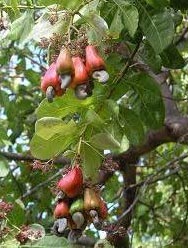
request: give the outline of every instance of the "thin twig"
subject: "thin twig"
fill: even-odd
[[[114,86],[110,92],[107,98],[110,98],[114,91],[116,86],[120,83],[122,78],[124,77],[128,70],[138,50],[140,46],[141,41],[139,41],[136,46],[129,58],[126,63],[117,76],[113,81],[113,84]]]
[[[130,185],[128,188],[128,189],[133,188],[142,187],[140,186],[144,185],[146,180],[148,184],[153,184],[161,180],[163,180],[174,174],[175,174],[182,168],[179,166],[177,166],[171,170],[170,171],[170,172],[161,176],[154,179],[152,179],[164,171],[171,169],[169,168],[173,166],[174,166],[175,163],[179,162],[184,159],[188,157],[188,153],[184,154],[179,157],[174,159],[168,163],[163,167],[156,170],[155,174],[151,174],[147,179],[142,181],[137,183],[138,184]]]
[[[52,181],[58,177],[63,171],[63,169],[60,170],[52,176],[47,179],[47,180],[40,183],[36,186],[33,188],[29,190],[19,198],[23,199],[22,200],[26,198],[31,195],[37,191],[41,188],[45,186],[46,185],[47,185]]]
[[[28,59],[34,64],[38,65],[39,67],[40,68],[45,71],[46,71],[46,67],[45,67],[40,63],[29,56],[25,54],[23,55]]]

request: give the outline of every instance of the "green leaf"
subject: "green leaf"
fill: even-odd
[[[24,73],[25,76],[30,83],[31,81],[31,84],[38,86],[38,85],[40,81],[40,77],[39,73],[31,69],[27,69],[29,70],[25,70]]]
[[[140,48],[139,55],[143,61],[151,67],[155,72],[159,72],[161,68],[161,59],[159,55],[155,53],[154,49],[152,48],[148,42],[147,41],[141,49]]]
[[[45,117],[40,119],[36,122],[35,129],[35,131],[37,135],[46,140],[47,140],[51,139],[54,135],[63,133],[64,135],[68,135],[72,133],[76,128],[76,124],[72,121],[68,123],[64,123],[60,118],[49,117]]]
[[[0,165],[0,178],[5,177],[7,176],[10,170],[8,164],[9,163],[5,160],[2,160],[1,158]]]
[[[52,136],[54,137],[48,140],[43,139],[37,135],[35,134],[32,139],[30,143],[30,147],[32,155],[36,158],[44,160],[46,159],[50,159],[58,155],[62,152],[73,142],[75,137],[72,135],[68,137],[65,137],[63,134],[59,135],[59,134]]]
[[[24,25],[20,38],[20,43],[24,43],[27,39],[28,36],[34,25],[33,12],[28,12],[27,15],[27,19],[26,17],[24,21]]]
[[[88,38],[90,42],[95,42],[99,43],[103,38],[107,36],[108,32],[109,32],[107,23],[106,22],[103,18],[94,12],[90,12],[83,17],[86,22],[89,23],[90,26],[87,32],[88,34]]]
[[[138,23],[139,15],[136,7],[130,4],[126,1],[122,0],[113,0],[113,1],[117,6],[122,16],[122,20],[125,27],[128,31],[130,35],[131,36],[133,37],[138,27]]]
[[[88,16],[85,16],[86,19],[87,17],[88,22],[101,34],[106,35],[106,33],[108,30],[108,26],[106,22],[102,17],[97,14],[93,12],[92,13],[90,12]]]
[[[86,2],[85,1],[84,7],[82,2],[82,7],[79,12],[82,14],[80,15],[85,15],[92,12],[97,12],[97,10],[100,0],[94,0]],[[76,23],[78,17],[79,20],[80,18],[79,16],[75,16],[74,20]]]
[[[70,246],[67,240],[63,237],[58,237],[54,235],[48,236],[46,236],[37,242],[33,243],[32,241],[31,247],[29,244],[27,244],[20,247],[25,247],[40,248],[38,247],[43,248],[49,248],[47,247],[52,248],[50,247],[57,248],[69,248]]]
[[[119,106],[116,101],[114,101],[110,99],[109,99],[105,101],[105,105],[107,109],[107,111],[108,111],[114,116],[118,116],[119,112]]]
[[[151,15],[141,3],[139,3],[140,7],[140,15],[141,21],[140,19],[140,24],[142,31],[153,48],[156,53],[157,54],[161,53],[172,41],[173,39],[175,30],[174,29],[174,24],[170,13],[166,10],[162,12],[152,15]]]
[[[64,1],[62,0],[38,0],[39,5],[42,5],[46,6],[58,4],[58,5],[62,4],[60,3]]]
[[[136,214],[137,218],[139,218],[146,215],[147,213],[148,215],[148,207],[147,207],[143,205],[139,205],[137,208],[137,210]]]
[[[9,97],[7,92],[1,89],[0,92],[0,103],[2,107],[8,108],[9,104]]]
[[[101,150],[110,149],[119,149],[120,147],[120,145],[118,141],[109,133],[99,133],[91,137],[90,141],[91,145],[97,148],[98,149],[103,149]]]
[[[169,6],[169,1],[167,0],[145,0],[147,3],[153,7],[158,9],[159,8],[163,8]]]
[[[61,6],[63,6],[65,8],[74,10],[75,9],[79,7],[81,3],[82,5],[83,1],[84,0],[68,0],[70,1],[64,0],[59,1],[61,2]]]
[[[110,54],[109,55],[106,61],[107,67],[107,71],[111,72],[110,73],[110,78],[112,74],[112,78],[114,74],[115,76],[120,67],[122,67],[124,64],[122,60],[122,57],[117,53],[112,53]],[[126,45],[122,48],[124,49],[125,48],[127,48]],[[128,57],[130,53],[129,52],[128,50]]]
[[[52,25],[49,20],[50,16],[51,16],[51,12],[46,9],[43,15],[38,19],[36,24],[35,25],[32,29],[26,40],[27,42],[31,40],[33,40],[39,42],[41,41],[41,38],[46,38],[48,39],[53,36],[54,33],[59,34],[61,34],[67,31],[68,25],[68,24],[70,21],[70,17],[66,17],[66,20],[65,17],[65,13],[57,13],[58,17],[58,21]]]
[[[119,142],[120,146],[119,148],[114,150],[114,152],[117,152],[118,153],[120,148],[121,151],[121,147],[122,139],[124,135],[123,131],[120,125],[119,124],[118,117],[116,117],[112,119],[111,123],[109,123],[108,130],[113,137],[115,137],[115,139]]]
[[[142,142],[144,138],[144,130],[142,122],[135,112],[133,110],[125,108],[125,107],[121,105],[120,107],[119,120],[120,123],[123,130],[129,141],[132,145],[136,145]]]
[[[40,5],[44,5],[47,6],[55,4],[61,5],[63,7],[67,9],[71,9],[73,10],[79,7],[80,5],[80,3],[81,5],[83,1],[81,0],[68,0],[70,1],[64,0],[39,0]]]
[[[32,155],[37,158],[40,159],[49,159],[60,154],[62,152],[71,144],[75,142],[78,137],[79,139],[79,134],[80,132],[76,126],[73,122],[70,122],[66,124],[60,125],[58,121],[57,120],[56,127],[52,128],[52,133],[51,135],[51,131],[49,135],[49,130],[48,126],[49,125],[45,126],[45,121],[42,121],[37,128],[36,133],[33,137],[30,143],[30,147]],[[51,125],[53,123],[50,123],[50,127]]]
[[[45,99],[42,101],[37,109],[37,116],[38,118],[47,117],[64,117],[67,115],[72,114],[76,112],[82,112],[82,110],[87,109],[88,109],[88,106],[92,104],[93,98],[88,98],[84,100],[79,100],[76,98],[71,90],[70,90],[66,92],[66,94],[61,97],[55,98],[53,102],[54,103],[47,103],[49,102]]]
[[[5,248],[19,248],[20,246],[20,242],[15,239],[8,239],[10,240],[6,240],[4,243],[3,240],[1,244],[2,246],[0,247]]]
[[[19,226],[21,226],[25,221],[25,209],[22,209],[24,208],[19,205],[21,204],[16,201],[14,201],[14,205],[13,210],[8,214],[8,218],[10,222],[10,223],[14,223],[14,225]]]
[[[4,127],[0,124],[0,145],[3,145],[7,142],[5,141],[9,141],[8,140],[7,132]]]
[[[116,12],[114,17],[111,23],[110,28],[110,35],[114,38],[116,39],[120,37],[119,36],[121,32],[122,31],[124,26],[123,25],[121,16],[120,11],[120,10],[119,8]]]
[[[105,201],[109,202],[113,202],[114,201],[114,197],[115,197],[117,193],[118,195],[117,188],[121,188],[121,183],[118,181],[119,175],[118,175],[114,173],[113,176],[108,179],[105,184],[105,189],[106,190],[102,191],[102,196],[104,197]]]
[[[122,80],[120,84],[117,84],[112,93],[111,99],[115,100],[116,101],[117,101],[127,93],[130,87],[127,84],[125,80]]]
[[[11,4],[12,9],[13,8],[15,15],[16,16],[18,16],[20,13],[18,6],[18,1],[16,0],[10,0]]]
[[[15,203],[19,205],[24,211],[25,207],[25,206],[22,200],[18,198],[18,199],[15,200]]]
[[[127,83],[132,86],[132,88],[136,94],[137,95],[134,94],[132,98],[133,109],[137,114],[140,118],[143,123],[147,128],[151,128],[156,129],[162,126],[164,122],[165,110],[163,101],[159,87],[154,79],[152,78],[148,75],[144,73],[139,73],[134,75],[128,79]],[[131,102],[131,97],[130,100]]]
[[[91,109],[87,111],[85,118],[87,123],[90,124],[95,127],[102,128],[104,127],[104,122],[100,117],[94,110]]]
[[[33,11],[25,11],[24,14],[23,14],[11,24],[11,28],[9,32],[8,31],[6,38],[5,36],[5,40],[6,40],[10,39],[14,41],[18,40],[21,42],[19,43],[25,42],[34,24],[33,13]]]
[[[185,62],[183,58],[179,52],[175,45],[171,44],[170,46],[163,51],[160,55],[162,59],[162,62],[163,66],[171,69],[180,69],[184,67],[185,66]]]
[[[82,143],[81,148],[81,155],[83,171],[85,176],[91,179],[93,183],[96,182],[97,182],[99,170],[100,164],[101,166],[102,156],[98,151],[88,144],[84,143]]]
[[[118,153],[121,153],[127,151],[129,147],[129,140],[128,140],[126,135],[123,135],[122,140],[121,138],[120,148],[118,149]]]
[[[163,195],[163,193],[161,192],[155,192],[154,199],[156,203],[157,201],[157,203],[162,201]]]

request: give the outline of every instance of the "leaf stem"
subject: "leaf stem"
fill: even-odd
[[[115,77],[112,83],[114,84],[114,86],[111,90],[107,98],[109,99],[113,93],[115,89],[115,88],[121,81],[121,80],[123,77],[127,72],[130,66],[132,61],[138,50],[140,46],[140,44],[142,40],[140,40],[137,44],[135,48],[127,61],[123,67],[120,71],[116,78]]]
[[[70,22],[68,28],[68,44],[72,43],[71,42],[71,29],[73,25],[73,21],[74,15],[73,13],[70,19]]]
[[[78,145],[77,154],[79,157],[81,152],[82,136],[81,135]]]

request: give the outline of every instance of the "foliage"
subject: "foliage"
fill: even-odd
[[[163,127],[165,118],[165,106],[158,82],[152,75],[141,68],[143,64],[148,66],[156,74],[165,68],[170,70],[170,83],[174,99],[177,99],[179,109],[186,115],[187,107],[186,91],[187,87],[187,61],[188,47],[184,44],[186,37],[180,37],[187,25],[187,11],[188,7],[186,1],[152,0],[91,0],[87,1],[81,0],[58,1],[50,0],[22,1],[16,0],[12,1],[2,0],[0,4],[0,33],[2,38],[0,42],[0,63],[1,67],[0,76],[1,85],[0,92],[1,117],[0,122],[0,195],[3,200],[14,203],[14,208],[0,224],[0,242],[3,247],[72,247],[65,238],[54,237],[49,232],[53,224],[54,194],[54,187],[58,176],[54,177],[62,167],[61,163],[52,164],[61,155],[71,159],[72,164],[80,154],[84,175],[96,183],[98,179],[99,169],[107,153],[118,155],[137,145],[143,144],[147,133],[152,130],[157,130]],[[141,157],[137,166],[137,180],[142,181],[150,177],[157,180],[150,184],[146,184],[139,192],[139,200],[136,206],[129,235],[134,247],[147,244],[147,247],[186,247],[187,233],[188,194],[186,184],[188,175],[186,170],[187,164],[187,156],[181,158],[182,154],[187,154],[187,147],[178,143],[171,143],[160,146],[149,154]],[[40,89],[40,79],[51,61],[59,52],[67,37],[74,42],[84,31],[89,43],[99,46],[100,52],[105,59],[110,78],[106,85],[102,85],[95,81],[92,95],[84,100],[77,100],[72,90],[68,89],[65,95],[55,98],[53,103],[48,103]],[[103,191],[103,197],[107,201],[109,209],[109,221],[113,222],[122,212],[123,197],[120,190],[123,186],[122,173],[117,171],[105,185]],[[30,239],[24,246],[15,240],[15,235],[19,232],[22,225],[30,225],[36,222],[46,229],[46,236],[37,241]],[[25,156],[31,155],[44,163],[43,171],[33,170],[31,161],[6,157],[5,153],[19,153]],[[178,166],[182,169],[168,178],[173,166],[165,167],[172,159],[180,157]],[[85,232],[92,237],[100,238],[101,232],[91,228]],[[1,233],[4,227],[9,227],[12,231],[2,237]],[[106,240],[105,247],[113,247]],[[164,180],[159,178],[168,175]]]

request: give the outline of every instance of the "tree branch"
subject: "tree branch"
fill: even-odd
[[[124,199],[124,208],[127,213],[129,213],[130,214],[126,214],[123,218],[122,216],[122,224],[127,230],[129,226],[130,226],[132,217],[132,211],[133,207],[129,208],[131,207],[135,199],[136,192],[136,188],[130,188],[129,186],[133,184],[136,184],[136,167],[129,164],[127,164],[124,169],[123,173],[124,183],[124,189],[123,193]],[[118,220],[120,221],[119,217]],[[135,203],[136,205],[136,202]]]
[[[36,158],[30,155],[18,153],[14,153],[10,152],[0,151],[0,156],[2,156],[8,159],[9,160],[19,161],[34,162],[32,161],[36,160]],[[71,160],[67,158],[62,156],[60,156],[56,158],[53,161],[54,164],[61,164],[65,165],[70,164]],[[47,163],[47,160],[44,160],[44,162],[46,161]]]

